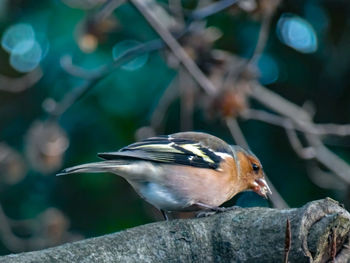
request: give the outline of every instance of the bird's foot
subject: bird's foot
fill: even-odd
[[[210,207],[209,209],[198,212],[196,215],[197,218],[206,217],[219,213],[221,213],[223,212],[235,210],[240,207],[237,206],[233,206],[229,207]]]
[[[218,212],[222,212],[231,211],[235,210],[239,208],[239,206],[233,206],[229,207],[217,207],[217,211],[215,208],[214,211]]]
[[[199,218],[208,217],[217,213],[216,211],[204,210],[202,211],[201,211],[197,213],[196,214],[196,218]]]

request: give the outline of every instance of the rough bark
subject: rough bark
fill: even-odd
[[[265,208],[244,208],[218,214],[204,218],[176,220],[165,222],[158,222],[95,238],[89,239],[39,251],[16,254],[0,257],[0,262],[18,262],[22,263],[31,262],[283,262],[285,242],[286,219],[290,219],[291,231],[291,248],[289,252],[289,262],[329,262],[334,257],[336,262],[350,262],[349,236],[350,230],[350,214],[335,201],[328,198],[327,199],[311,202],[300,208],[296,209],[281,210]]]

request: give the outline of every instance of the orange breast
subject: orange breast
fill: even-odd
[[[213,206],[218,206],[231,198],[240,191],[240,187],[235,162],[233,158],[227,157],[218,170],[200,168],[184,166],[179,166],[175,169],[169,168],[165,177],[167,186],[174,191],[190,200],[192,204],[198,202]]]

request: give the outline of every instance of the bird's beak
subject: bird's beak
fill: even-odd
[[[267,194],[272,194],[272,193],[265,179],[261,178],[254,180],[254,184],[253,191],[255,192],[261,196],[267,199],[268,198]]]

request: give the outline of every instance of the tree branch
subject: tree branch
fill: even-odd
[[[331,151],[324,145],[320,137],[315,130],[318,129],[314,127],[323,127],[321,126],[316,126],[312,120],[312,118],[306,110],[280,96],[257,83],[253,83],[251,97],[261,103],[268,108],[283,116],[280,125],[285,127],[290,141],[293,148],[298,154],[301,157],[305,159],[315,159],[321,163],[334,173],[340,179],[344,182],[350,185],[350,166],[346,162]],[[294,130],[302,130],[305,134],[305,138],[308,145],[307,147],[303,147]],[[274,118],[273,115],[265,114],[259,117],[264,117],[266,121],[272,123],[272,122],[277,123],[278,119]],[[326,125],[323,129],[326,127],[334,127],[333,125],[329,126]],[[310,130],[313,131],[311,135]]]
[[[198,67],[172,35],[166,27],[162,25],[162,24],[157,17],[151,10],[158,5],[151,0],[129,0],[138,10],[145,18],[150,25],[159,35],[168,46],[173,53],[177,58],[184,66],[206,93],[212,95],[216,94],[217,90],[214,86]]]
[[[32,262],[187,262],[262,262],[283,262],[285,251],[285,238],[286,220],[290,219],[290,236],[291,246],[288,252],[288,259],[292,262],[326,262],[334,256],[336,260],[341,259],[343,263],[350,260],[349,248],[350,214],[340,206],[333,199],[327,199],[311,202],[298,209],[292,209],[282,210],[266,208],[242,208],[200,219],[187,219],[159,222],[141,226],[105,236],[89,239],[39,251],[0,257],[1,262],[21,263]],[[333,242],[329,242],[329,236]]]

